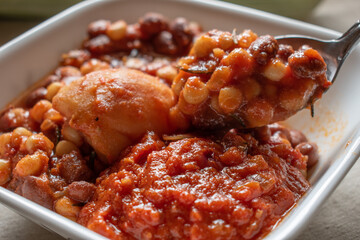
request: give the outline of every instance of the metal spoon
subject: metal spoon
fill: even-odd
[[[284,35],[275,37],[278,43],[291,45],[295,49],[296,49],[303,45],[308,45],[313,48],[317,50],[322,56],[324,60],[327,65],[327,80],[333,83],[343,63],[347,57],[352,51],[360,40],[360,20],[358,20],[353,26],[340,37],[338,39],[328,40],[323,40],[306,36],[296,35]]]

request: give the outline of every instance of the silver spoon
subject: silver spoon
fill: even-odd
[[[358,20],[353,26],[340,37],[338,39],[328,40],[323,40],[306,36],[296,35],[288,35],[276,36],[275,39],[281,44],[286,44],[291,45],[295,50],[303,45],[308,45],[313,48],[317,50],[322,56],[324,60],[327,65],[327,79],[332,83],[334,82],[337,75],[343,63],[347,57],[355,47],[360,40],[360,20]]]

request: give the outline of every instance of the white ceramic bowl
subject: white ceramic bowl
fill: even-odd
[[[86,35],[86,27],[90,21],[107,18],[111,20],[124,19],[129,22],[134,22],[147,11],[154,11],[162,13],[170,18],[182,16],[200,23],[204,26],[205,30],[216,28],[230,31],[235,27],[239,31],[246,28],[251,29],[260,34],[302,34],[314,36],[321,38],[333,38],[339,36],[339,33],[323,28],[278,16],[222,2],[206,0],[188,1],[175,0],[171,1],[165,0],[119,0],[115,1],[85,1],[61,13],[22,35],[0,48],[0,71],[1,75],[0,102],[3,106],[32,84],[44,76],[56,67],[62,53],[78,47]],[[311,172],[310,181],[313,185],[311,189],[273,232],[266,237],[267,240],[291,239],[296,237],[301,231],[311,217],[336,187],[360,155],[360,111],[358,110],[360,83],[357,78],[360,74],[360,51],[359,46],[351,55],[343,66],[336,82],[320,101],[316,105],[316,118],[311,118],[308,110],[304,110],[287,121],[289,125],[303,131],[312,141],[317,142],[320,148],[321,160]],[[68,239],[105,239],[99,235],[57,214],[0,187],[0,201],[20,214],[57,233]]]

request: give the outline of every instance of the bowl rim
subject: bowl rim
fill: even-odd
[[[335,189],[360,155],[360,122],[358,129],[353,135],[345,151],[335,158],[332,164],[323,175],[310,190],[300,201],[297,206],[290,213],[265,239],[270,240],[286,239],[295,238],[306,225],[308,219],[315,214],[319,207]],[[48,229],[49,229],[69,238],[80,239],[107,239],[102,236],[90,230],[63,217],[56,213],[30,201],[4,188],[0,187],[0,201],[20,214]],[[315,32],[320,35],[334,36],[335,37],[340,35],[340,33],[329,29],[292,19],[226,2],[222,2],[214,0],[196,0],[192,1],[170,0],[154,0],[160,2],[174,2],[178,4],[186,4],[204,8],[201,10],[212,9],[236,14],[250,19],[254,18],[293,28],[300,28],[308,32]],[[27,44],[32,38],[44,32],[49,28],[61,24],[61,20],[80,11],[86,11],[89,7],[100,6],[107,2],[135,2],[138,4],[147,0],[88,0],[77,4],[65,10],[26,32],[0,47],[0,58],[4,58],[14,53],[19,45]]]

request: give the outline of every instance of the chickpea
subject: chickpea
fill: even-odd
[[[78,216],[81,209],[81,207],[80,206],[76,206],[76,202],[72,200],[65,196],[56,201],[54,207],[55,211],[61,215],[71,220],[76,221]]]
[[[228,54],[228,55],[221,60],[221,64],[226,66],[230,66],[232,67],[232,71],[234,71],[234,74],[240,78],[241,77],[245,77],[249,76],[252,72],[254,67],[254,60],[252,56],[245,50],[241,48],[237,48],[233,50]]]
[[[82,137],[79,133],[78,131],[77,131],[73,128],[68,125],[64,125],[61,131],[64,138],[65,139],[73,143],[77,146],[79,147],[81,146],[83,142],[83,138]]]
[[[73,151],[78,151],[78,147],[73,143],[69,141],[65,140],[61,140],[57,145],[55,150],[55,154],[58,156],[63,156],[61,155],[67,154]]]
[[[166,66],[157,70],[156,74],[158,77],[163,79],[170,83],[172,83],[175,78],[177,74],[177,69],[171,66]]]
[[[184,86],[186,81],[186,78],[183,77],[182,74],[178,74],[175,78],[172,84],[171,88],[175,95],[176,94],[178,97],[180,94],[180,93]]]
[[[225,53],[225,51],[223,49],[219,48],[214,48],[213,51],[214,57],[219,58],[217,59],[222,59],[224,57]]]
[[[209,36],[203,35],[195,42],[193,47],[192,50],[193,54],[197,57],[200,58],[208,56],[211,52],[212,54],[212,50],[217,47],[216,41],[212,38]]]
[[[273,117],[274,111],[274,107],[270,103],[263,99],[254,99],[247,104],[246,108],[246,112],[247,120],[249,124],[249,127],[253,127],[266,125],[266,124],[270,123]]]
[[[219,105],[223,112],[228,113],[234,112],[241,104],[243,100],[243,96],[241,90],[236,88],[237,87],[230,86],[232,87],[225,87],[220,90],[218,99]]]
[[[0,186],[4,185],[5,184],[10,180],[11,176],[11,164],[9,160],[1,159],[0,160]]]
[[[279,98],[279,102],[280,106],[289,111],[293,111],[301,109],[304,106],[305,102],[302,95],[301,94],[297,89],[285,89],[280,93]]]
[[[113,23],[106,29],[106,33],[110,38],[111,39],[117,41],[115,40],[120,40],[124,38],[126,35],[127,28],[127,24],[125,21],[121,20],[120,20]]]
[[[13,134],[13,137],[22,137],[20,136],[30,137],[32,134],[32,132],[31,132],[25,128],[23,127],[19,127],[15,129],[12,134]]]
[[[37,122],[40,123],[42,122],[44,118],[44,114],[50,109],[52,108],[52,103],[47,100],[40,100],[39,102],[35,104],[35,105],[30,111],[30,117]]]
[[[183,92],[184,99],[187,103],[194,104],[199,104],[205,101],[207,98],[209,94],[208,90],[206,87],[205,83],[203,83],[199,77],[197,77],[193,76],[188,79],[186,83],[182,92]]]
[[[265,68],[263,74],[266,78],[272,81],[278,82],[279,81],[285,76],[287,69],[286,67],[281,61],[277,60],[272,60],[274,61],[270,61]]]
[[[4,156],[4,153],[5,155],[7,151],[10,144],[11,144],[11,140],[12,134],[10,133],[5,133],[0,135],[0,156]]]
[[[238,40],[238,47],[245,48],[249,48],[252,42],[254,42],[257,38],[258,37],[257,34],[256,34],[250,30],[245,30],[239,35]]]
[[[254,79],[250,78],[246,80],[242,86],[242,89],[246,89],[243,94],[244,94],[244,98],[249,101],[258,96],[261,92],[262,88],[258,82]]]
[[[51,83],[47,88],[47,92],[45,96],[45,97],[48,101],[52,101],[52,99],[59,91],[62,87],[64,85],[60,82],[53,82],[55,83]]]
[[[61,78],[61,79],[67,77],[80,77],[81,75],[81,73],[78,68],[71,66],[64,66],[56,69],[55,74]]]
[[[25,142],[28,137],[32,135],[32,133],[26,129],[22,127],[18,127],[20,128],[16,128],[11,134],[11,146],[20,146]]]
[[[206,84],[207,88],[211,91],[219,91],[226,83],[230,81],[231,75],[231,70],[229,67],[225,66],[220,66],[222,67],[218,67],[211,76],[209,80]]]
[[[86,62],[80,67],[80,71],[82,75],[85,75],[91,72],[108,69],[110,68],[110,65],[108,63],[101,61],[97,59],[91,59],[91,60]]]
[[[57,126],[53,121],[49,119],[45,119],[40,126],[41,131],[44,132],[55,129]]]
[[[63,123],[64,119],[64,118],[59,112],[52,108],[50,109],[46,112],[45,112],[44,116],[44,120],[48,119],[54,122],[55,123],[59,123],[57,124]]]
[[[37,151],[40,150],[41,150],[45,152],[49,155],[50,155],[54,146],[54,145],[46,136],[41,133],[39,134],[34,134],[27,138],[26,142],[25,143],[25,149],[26,149],[28,153],[32,154]]]
[[[222,33],[219,39],[220,48],[224,50],[227,50],[233,47],[234,45],[234,41],[231,35],[232,34],[227,33],[223,33],[223,35]]]
[[[15,171],[13,172],[21,177],[31,176],[30,175],[36,176],[40,175],[43,170],[47,165],[49,159],[45,154],[45,153],[41,151],[37,151],[32,155],[28,155],[22,158],[16,165],[14,170]]]

